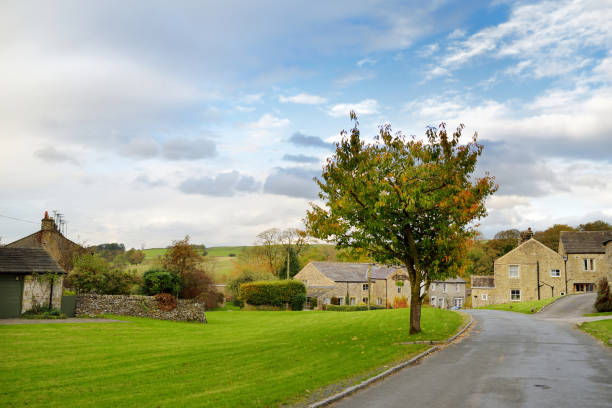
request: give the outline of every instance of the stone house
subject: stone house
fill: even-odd
[[[310,304],[310,299],[317,298],[317,308],[321,308],[323,304],[345,304],[347,296],[350,305],[368,304],[382,306],[391,306],[396,302],[401,301],[410,302],[410,290],[407,271],[402,268],[363,263],[319,262],[309,262],[300,272],[294,276],[294,279],[302,281],[307,289],[307,308]],[[370,266],[370,276],[368,280],[368,270]]]
[[[522,243],[516,248],[494,261],[494,276],[472,276],[472,306],[477,307],[494,304],[543,299],[567,294],[597,291],[597,283],[603,276],[612,277],[610,258],[612,231],[561,232],[558,253],[533,238],[530,229],[521,234]]]
[[[61,305],[63,277],[66,273],[47,251],[41,248],[16,248],[0,247],[0,318],[8,318],[19,317],[22,313],[32,309],[35,305],[60,309]]]
[[[430,305],[436,307],[446,309],[453,307],[463,307],[466,299],[466,286],[467,282],[461,278],[453,278],[442,281],[443,280],[435,280],[430,283],[428,294],[430,299]]]
[[[85,248],[63,236],[57,226],[53,217],[49,217],[46,211],[44,217],[41,221],[41,230],[11,243],[7,244],[6,247],[13,248],[44,248],[58,264],[66,271],[71,271],[73,266],[73,258],[75,254],[87,252]]]
[[[605,276],[608,280],[612,280],[612,231],[565,231],[560,233],[559,253],[563,258],[566,264],[567,272],[567,292],[571,293],[592,292],[597,290],[597,284],[600,279]]]

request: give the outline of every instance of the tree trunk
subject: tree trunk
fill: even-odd
[[[421,332],[421,327],[420,323],[421,319],[421,310],[422,302],[420,294],[420,282],[417,282],[415,278],[414,280],[410,280],[411,291],[410,310],[410,334],[415,334]]]

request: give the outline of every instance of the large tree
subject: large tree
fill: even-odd
[[[340,248],[354,247],[364,249],[378,262],[389,264],[404,264],[410,277],[411,295],[410,334],[420,332],[421,305],[430,281],[459,274],[467,249],[468,238],[473,237],[473,221],[486,215],[484,200],[498,188],[489,174],[477,179],[473,174],[483,147],[477,143],[476,134],[466,145],[460,142],[462,124],[452,135],[448,135],[444,124],[427,130],[425,141],[392,133],[390,125],[382,126],[374,143],[368,144],[361,140],[355,113],[350,112],[355,124],[349,135],[343,131],[335,152],[325,165],[320,179],[315,179],[321,190],[319,196],[325,206],[312,203],[305,220],[309,233],[318,238],[333,241]]]

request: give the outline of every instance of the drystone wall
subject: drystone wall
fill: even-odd
[[[76,316],[94,316],[104,314],[109,314],[130,316],[151,318],[164,320],[185,321],[193,321],[206,323],[205,312],[205,304],[194,300],[178,299],[176,308],[170,311],[164,311],[159,308],[157,300],[151,296],[102,295],[92,294],[83,294],[76,297]]]

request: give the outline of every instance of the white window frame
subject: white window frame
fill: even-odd
[[[434,282],[432,282],[431,287],[432,290],[435,290],[436,288],[436,283]]]
[[[338,300],[339,305],[344,305],[345,299],[344,297],[339,297]]]
[[[439,299],[438,297],[438,307],[443,309],[444,307],[445,309],[445,299],[444,297],[440,297]]]
[[[455,297],[453,300],[453,306],[463,307],[463,298],[459,297]]]
[[[436,301],[436,297],[435,296],[431,296],[430,301],[430,305],[435,306]]]
[[[597,261],[593,258],[583,258],[583,271],[596,271],[596,265],[595,261]],[[590,265],[590,269],[589,267]]]
[[[520,302],[521,300],[521,289],[510,289],[510,300],[515,302],[518,301]],[[518,291],[518,299],[513,299],[513,295],[512,292],[514,291]]]
[[[550,276],[553,277],[561,277],[561,274],[560,269],[551,269],[550,272]],[[556,272],[554,275],[553,272]]]
[[[443,289],[442,291],[443,293],[447,293],[447,284],[445,283],[441,284],[443,285]]]
[[[397,293],[400,294],[401,294],[402,287],[400,286],[398,286],[397,289]]]
[[[481,300],[486,301],[488,300],[488,294],[484,293],[482,294],[481,295]]]
[[[460,290],[460,284],[458,283],[456,283],[456,292],[459,292]]]
[[[377,303],[378,305],[382,305],[383,301],[383,299],[379,297],[378,299],[377,297]]]
[[[362,290],[365,291],[369,290],[368,289],[369,284],[368,283],[364,283],[362,286]]]
[[[349,300],[349,304],[352,306],[356,305],[356,298],[354,297],[350,297]]]
[[[329,305],[331,303],[331,299],[329,298],[324,298],[324,304]]]
[[[508,265],[508,277],[514,279],[520,278],[520,265],[514,264],[510,265]],[[511,273],[511,267],[516,267],[516,276],[513,276]]]

